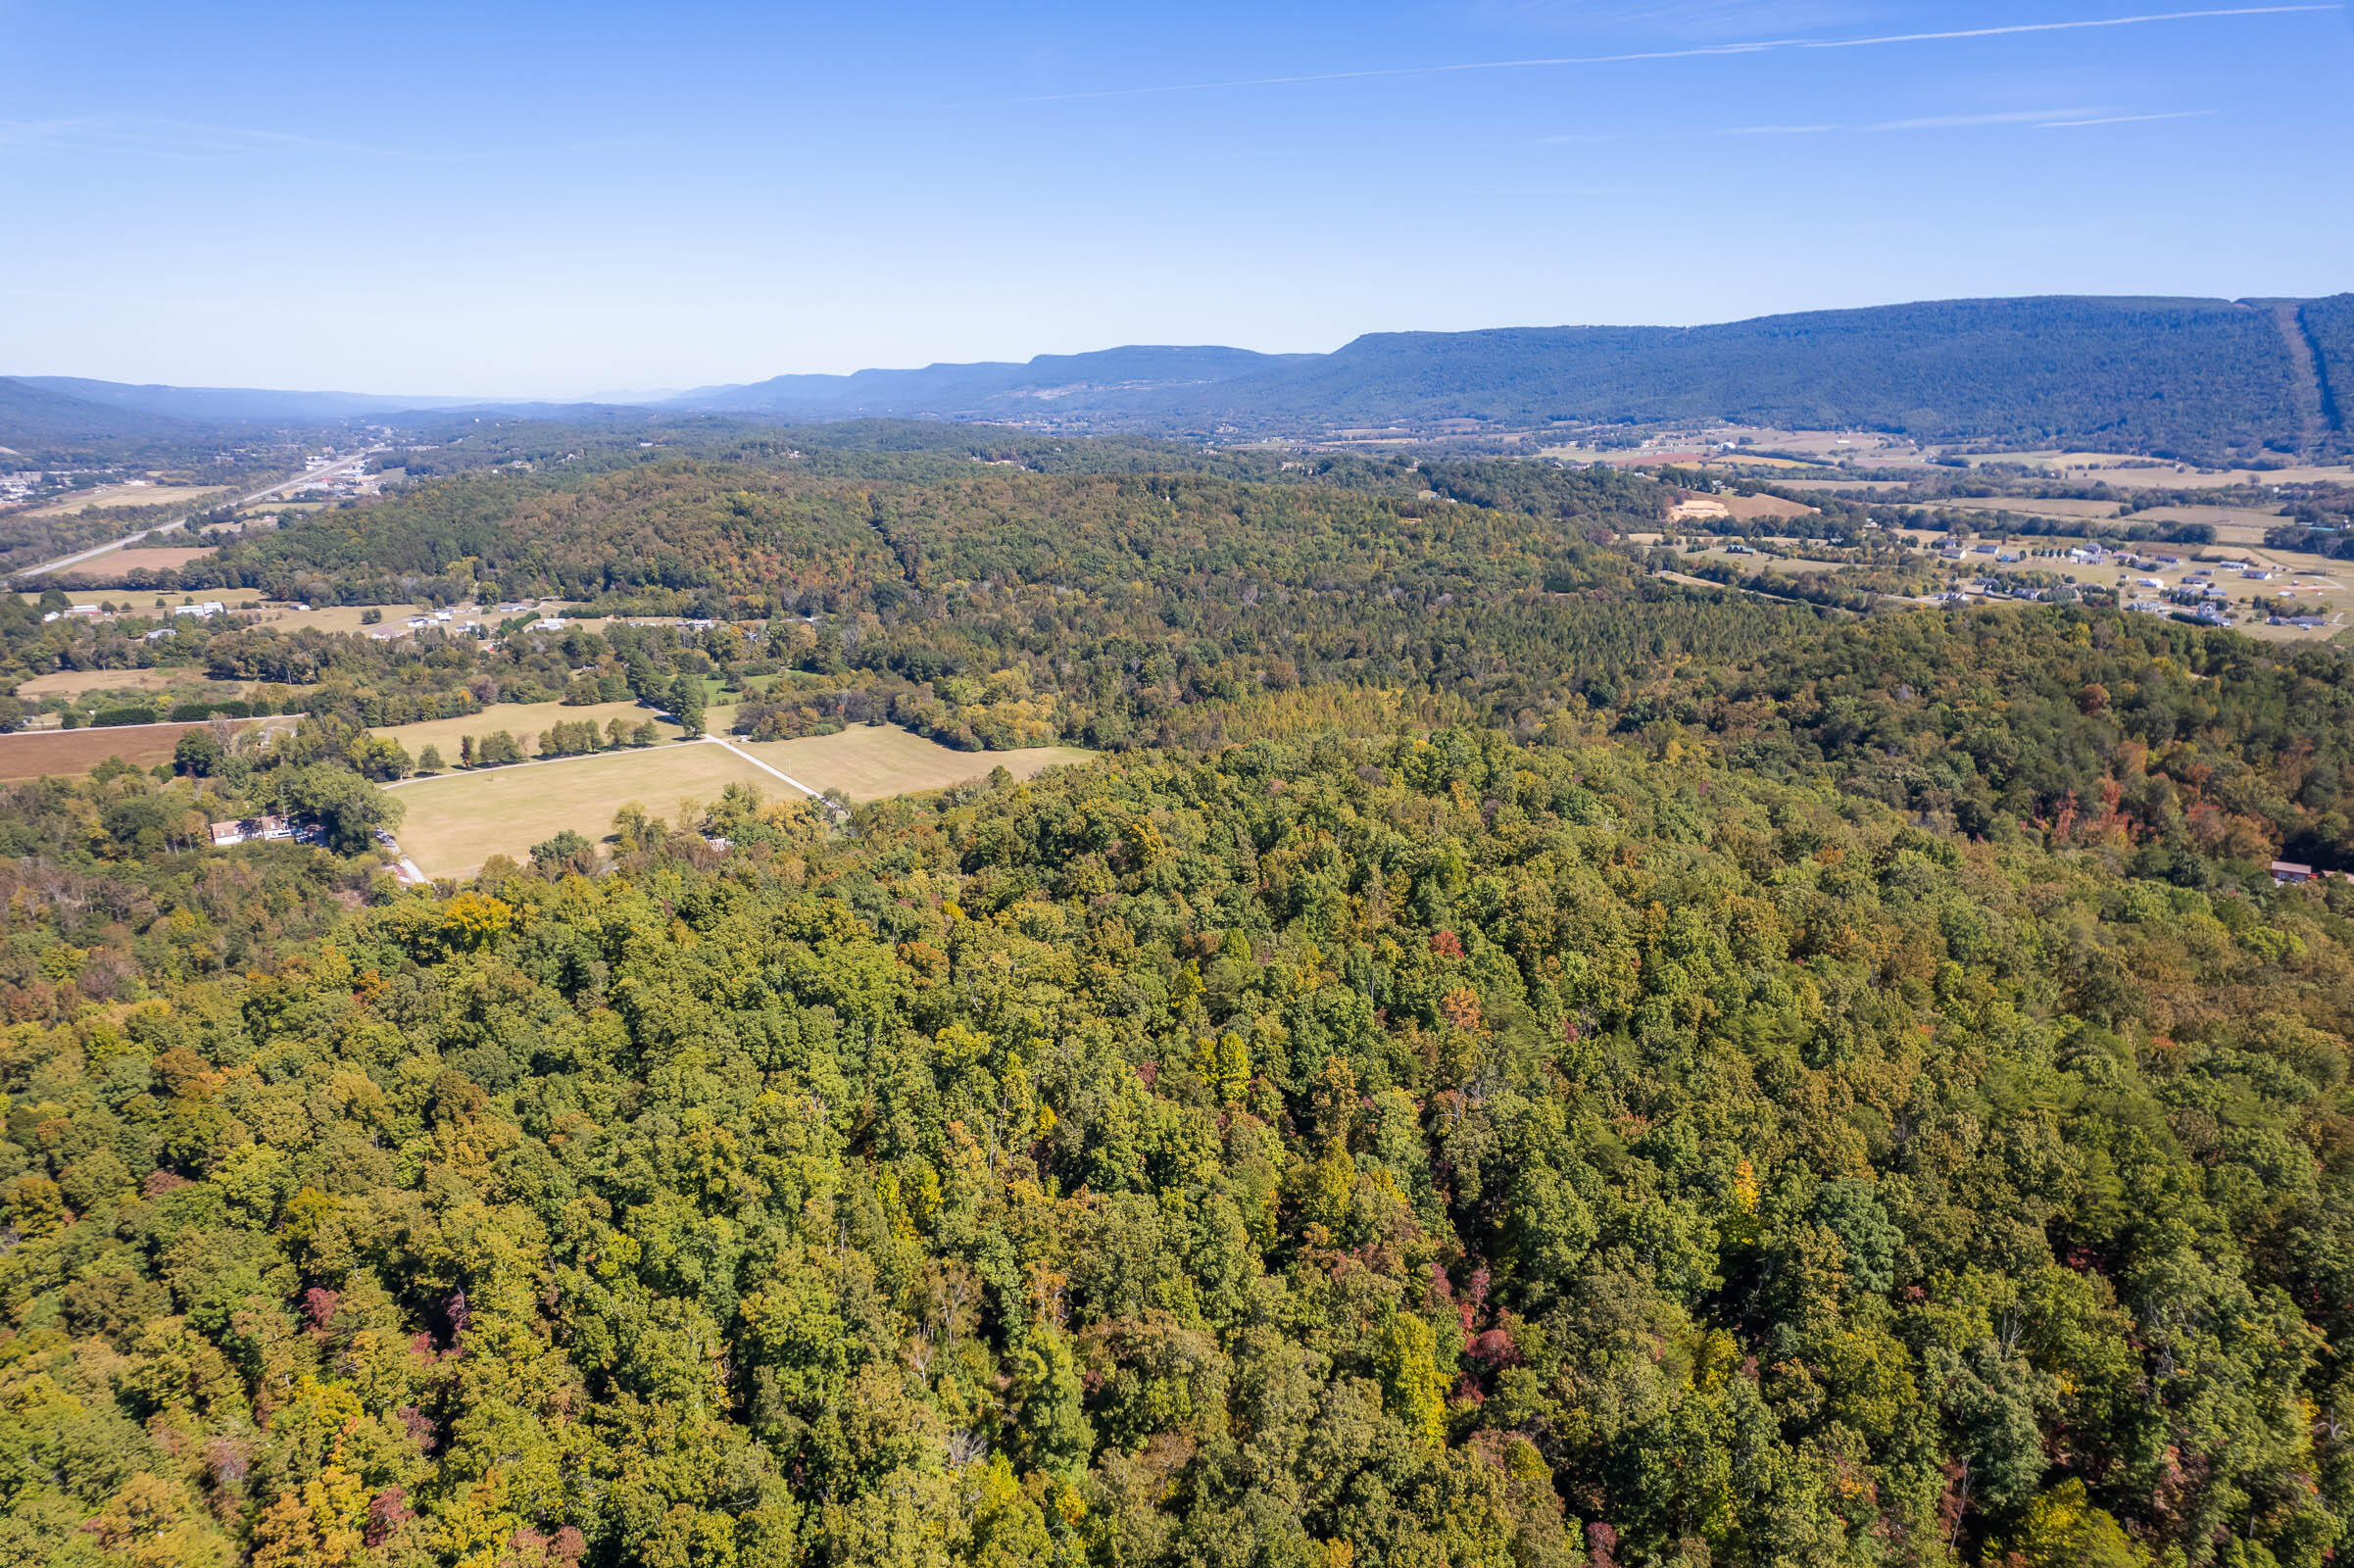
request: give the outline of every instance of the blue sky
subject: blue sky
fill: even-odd
[[[0,0],[0,373],[466,394],[572,395],[1160,341],[1321,351],[1367,330],[1570,322],[1683,322],[1918,298],[2040,292],[2305,294],[2354,289],[2354,24],[2344,6],[2197,7],[2141,0],[1369,0],[1349,4],[734,4],[72,5]]]

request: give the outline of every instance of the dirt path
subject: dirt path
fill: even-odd
[[[820,791],[809,786],[717,736],[708,735],[702,738],[709,743],[717,745],[756,767],[774,776],[810,798],[818,801],[838,815],[842,814],[839,808],[824,799]]]

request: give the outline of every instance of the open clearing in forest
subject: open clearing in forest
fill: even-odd
[[[1016,779],[1028,779],[1052,764],[1088,760],[1092,754],[1082,749],[1056,746],[991,752],[956,751],[895,725],[855,725],[836,733],[777,742],[753,743],[731,737],[732,744],[816,790],[837,789],[856,802],[933,790],[986,777],[997,766],[1004,765]]]
[[[409,781],[396,788],[407,811],[395,831],[403,852],[430,876],[469,876],[495,854],[525,859],[531,847],[568,828],[598,842],[609,834],[616,808],[634,801],[655,815],[678,821],[682,799],[708,805],[732,784],[748,784],[772,800],[792,793],[787,786],[719,745],[682,744],[537,763],[459,772]]]
[[[1744,495],[1727,492],[1722,494],[1699,494],[1678,503],[1668,511],[1668,519],[1671,523],[1694,519],[1728,517],[1742,521],[1782,521],[1800,516],[1819,514],[1819,509],[1803,503],[1772,495]]]
[[[632,801],[654,815],[681,822],[681,800],[707,805],[733,783],[749,784],[767,800],[803,798],[769,767],[816,790],[839,789],[856,801],[924,791],[984,777],[998,764],[1023,779],[1058,762],[1085,760],[1091,753],[1059,746],[992,753],[956,752],[894,726],[856,726],[839,734],[769,743],[683,744],[412,779],[392,787],[407,808],[396,833],[404,853],[431,876],[469,876],[494,854],[525,858],[531,847],[568,828],[598,842],[608,836],[616,808]]]
[[[1721,502],[1734,519],[1745,521],[1765,519],[1782,520],[1802,516],[1819,514],[1819,509],[1782,497],[1762,494],[1748,495],[1728,493],[1711,498]]]

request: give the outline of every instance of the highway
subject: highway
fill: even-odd
[[[183,527],[198,513],[192,512],[145,530],[119,538],[14,573],[18,577],[34,577],[67,569],[126,547],[136,541]],[[249,493],[229,503],[210,502],[201,510],[209,512],[225,505],[241,506],[320,481],[360,465],[382,448],[372,448]]]

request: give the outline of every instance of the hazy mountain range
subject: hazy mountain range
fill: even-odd
[[[1349,429],[1525,428],[1562,421],[1729,420],[1762,425],[1879,428],[1935,440],[2025,445],[2057,443],[2200,457],[2344,452],[2354,389],[2354,293],[2312,301],[2078,297],[1955,301],[1782,316],[1701,327],[1561,326],[1366,334],[1328,354],[1268,355],[1231,347],[1132,346],[1012,363],[947,364],[838,375],[787,374],[749,384],[706,387],[639,406],[658,411],[805,421],[879,416],[980,420],[1179,435],[1313,437]],[[0,446],[22,449],[191,435],[213,425],[394,420],[466,411],[553,415],[562,405],[441,397],[130,385],[59,376],[0,378]]]

